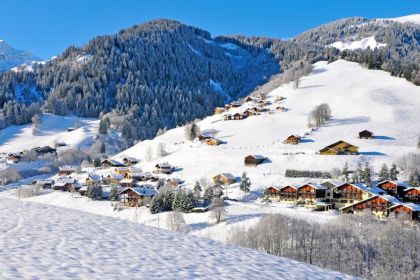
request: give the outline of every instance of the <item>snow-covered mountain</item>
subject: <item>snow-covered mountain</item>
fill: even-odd
[[[398,22],[403,23],[414,23],[420,25],[420,14],[414,14],[405,16],[400,17],[392,18],[376,19],[379,20],[386,20]]]
[[[0,71],[2,71],[7,70],[25,63],[30,63],[34,61],[39,61],[42,60],[31,53],[23,50],[18,50],[14,48],[8,44],[3,40],[0,40]]]

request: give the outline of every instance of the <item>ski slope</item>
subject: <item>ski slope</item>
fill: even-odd
[[[0,279],[286,279],[353,279],[352,277],[306,264],[261,253],[232,245],[226,245],[207,239],[178,234],[121,220],[76,211],[63,208],[6,199],[0,199]]]
[[[420,125],[418,121],[420,106],[420,88],[400,78],[393,77],[383,71],[366,69],[356,63],[340,60],[329,64],[322,62],[316,63],[313,73],[302,78],[298,89],[294,89],[292,84],[281,86],[268,94],[273,104],[268,106],[272,111],[278,105],[288,108],[287,112],[264,113],[241,120],[224,121],[222,115],[216,115],[206,118],[198,123],[201,130],[213,129],[219,132],[215,136],[227,143],[217,146],[208,146],[197,141],[191,142],[186,140],[183,127],[170,130],[155,139],[141,142],[118,155],[114,158],[119,159],[129,155],[144,160],[148,147],[155,151],[159,143],[165,143],[170,155],[163,157],[156,157],[150,162],[142,162],[141,167],[146,171],[151,171],[156,163],[167,162],[180,168],[174,175],[187,181],[191,185],[199,178],[204,176],[210,179],[215,175],[222,172],[230,173],[239,177],[243,171],[247,172],[253,184],[253,190],[260,190],[268,186],[292,183],[296,180],[284,177],[284,171],[288,169],[329,171],[333,168],[342,168],[347,160],[351,168],[356,166],[359,161],[369,162],[377,171],[384,162],[390,164],[403,154],[416,151],[417,140],[420,132]],[[328,102],[332,110],[333,119],[324,126],[311,133],[299,145],[286,145],[281,142],[292,134],[303,135],[307,130],[307,114],[317,105]],[[320,149],[339,140],[343,140],[359,147],[360,156],[328,156],[316,154]],[[269,161],[256,167],[245,167],[243,162],[245,155],[258,154],[268,157]],[[376,136],[371,140],[358,139],[358,132],[365,129],[372,131]],[[287,98],[279,103],[274,101],[278,95]],[[242,108],[235,108],[232,112],[244,110],[247,105]]]
[[[98,130],[99,120],[84,118],[80,118],[73,116],[61,116],[50,114],[43,114],[41,118],[41,124],[37,132],[33,135],[32,130],[33,126],[32,124],[16,126],[17,125],[10,126],[4,129],[0,130],[0,152],[8,153],[11,152],[18,152],[36,147],[44,146],[48,145],[54,147],[55,142],[63,142],[70,146],[83,148],[91,145]],[[71,132],[67,132],[67,128],[79,126],[79,128]]]

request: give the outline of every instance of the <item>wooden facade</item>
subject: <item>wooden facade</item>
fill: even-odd
[[[212,138],[214,137],[210,138],[205,140],[207,145],[211,146],[215,146],[219,145],[223,143],[222,141],[216,138]]]
[[[232,184],[236,182],[236,179],[232,174],[228,173],[222,173],[217,175],[212,178],[214,183],[219,183],[223,185],[228,185]]]
[[[136,188],[127,188],[119,193],[119,198],[121,205],[131,207],[140,207],[145,205],[150,202],[154,195],[154,191],[152,190]]]
[[[411,220],[420,220],[419,209],[418,211],[419,207],[416,205],[404,204],[400,204],[394,206],[389,209],[390,211],[390,215],[393,214],[397,217],[401,215],[401,214],[405,215]]]
[[[279,199],[280,201],[291,202],[295,202],[298,200],[299,196],[298,190],[296,187],[288,185],[281,188],[280,189]]]
[[[248,115],[241,113],[236,113],[233,115],[233,119],[236,120],[242,120],[248,117],[246,116]]]
[[[372,196],[371,194],[362,188],[354,184],[345,183],[332,189],[332,197],[330,198],[330,202],[334,204],[336,208],[341,208],[364,200]]]
[[[362,139],[372,139],[374,134],[370,131],[366,130],[362,130],[364,131],[359,132],[359,138]]]
[[[295,135],[291,135],[287,137],[283,142],[283,143],[288,144],[296,145],[300,142],[301,138],[299,136]]]
[[[104,159],[103,161],[102,159],[100,166],[101,164],[101,167],[109,168],[110,167],[120,167],[124,166],[124,164],[118,161],[111,159]]]
[[[420,187],[415,187],[413,188],[409,188],[404,191],[404,196],[403,194],[404,201],[416,203],[420,204]]]
[[[343,212],[350,213],[359,213],[365,211],[366,209],[370,209],[370,210],[375,216],[380,217],[384,217],[388,216],[389,212],[389,209],[392,205],[392,203],[388,200],[383,197],[379,196],[372,196],[372,197],[346,207],[339,209]]]
[[[247,166],[256,166],[262,163],[266,160],[266,157],[259,155],[247,155],[244,160],[244,164]]]
[[[62,166],[64,167],[59,167],[59,176],[67,176],[71,175],[71,174],[76,172],[76,167],[70,166]]]
[[[344,141],[341,140],[324,148],[320,150],[320,154],[323,155],[354,155],[358,154],[358,147],[355,146]]]
[[[155,167],[155,173],[168,174],[172,174],[170,173],[174,172],[174,167],[167,163],[164,163],[160,164],[156,164]]]
[[[377,187],[385,191],[386,191],[387,194],[392,195],[398,197],[403,197],[404,195],[404,193],[405,187],[401,185],[396,182],[390,180],[386,180],[378,183]]]
[[[319,187],[312,184],[306,184],[301,186],[297,189],[298,193],[298,198],[302,201],[306,202],[313,203],[317,200],[321,199],[325,199],[326,189],[325,187]]]
[[[274,198],[278,199],[280,195],[280,191],[279,188],[271,186],[272,187],[267,188],[265,191],[265,195],[269,197],[270,198]]]
[[[131,166],[136,164],[139,163],[139,160],[135,159],[137,158],[130,157],[126,157],[123,159],[123,163],[127,166]]]

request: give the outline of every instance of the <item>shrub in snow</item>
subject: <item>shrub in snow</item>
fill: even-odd
[[[113,201],[117,201],[119,198],[119,192],[118,187],[115,186],[111,188],[110,193],[110,200]]]
[[[227,213],[227,211],[225,207],[224,201],[222,198],[218,197],[213,197],[212,201],[211,202],[212,216],[215,220],[216,218],[216,222],[219,223],[226,217]]]
[[[19,186],[19,187],[15,189],[14,193],[16,197],[21,198],[26,198],[38,195],[41,191],[41,186],[39,185],[30,185],[26,186]]]
[[[169,213],[167,217],[166,224],[167,222],[167,228],[173,231],[186,233],[188,230],[187,224],[186,223],[181,212],[176,211],[172,211],[174,212]]]
[[[245,172],[243,172],[241,179],[240,186],[239,186],[241,191],[242,191],[246,193],[250,191],[251,184],[250,179],[247,177],[247,173]]]

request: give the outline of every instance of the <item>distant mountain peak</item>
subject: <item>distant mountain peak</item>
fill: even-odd
[[[42,60],[31,53],[27,51],[22,50],[18,50],[14,48],[8,44],[3,40],[0,39],[0,71],[4,71],[25,63],[27,63],[35,61],[39,61]]]

